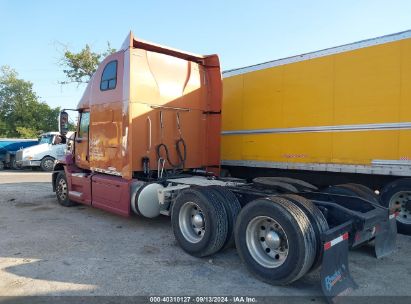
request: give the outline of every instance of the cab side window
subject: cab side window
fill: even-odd
[[[82,138],[88,138],[89,129],[90,117],[90,113],[88,112],[85,112],[81,113],[81,114],[79,130],[79,137]]]
[[[117,60],[115,60],[108,63],[107,64],[104,69],[102,75],[100,85],[100,90],[103,91],[112,90],[116,88],[117,76]]]

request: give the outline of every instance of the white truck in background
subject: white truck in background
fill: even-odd
[[[53,171],[54,161],[57,159],[63,157],[66,152],[67,146],[64,138],[60,136],[59,132],[48,132],[40,135],[39,144],[26,148],[17,151],[16,156],[16,162],[17,166],[21,168],[33,167],[40,167],[42,171]],[[66,137],[69,138],[70,134]]]

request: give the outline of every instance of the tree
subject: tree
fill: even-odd
[[[27,137],[31,138],[36,137],[42,132],[55,131],[58,127],[57,120],[61,108],[52,108],[44,102],[39,101],[39,98],[33,90],[33,85],[31,82],[19,79],[16,71],[7,66],[0,67],[0,137]]]
[[[108,41],[106,51],[99,53],[92,51],[90,46],[88,44],[78,53],[70,51],[66,46],[60,63],[64,67],[63,71],[66,76],[66,80],[59,83],[62,84],[77,83],[77,84],[88,83],[93,75],[102,59],[116,51],[115,49],[111,47],[110,43]]]

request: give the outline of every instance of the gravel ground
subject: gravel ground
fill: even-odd
[[[318,271],[309,274],[291,286],[283,287],[270,286],[252,277],[246,270],[234,249],[222,252],[210,258],[197,259],[183,252],[176,243],[167,216],[152,220],[136,217],[125,218],[85,206],[66,208],[58,205],[50,183],[51,173],[33,172],[2,172],[0,174],[0,296],[74,295],[79,296],[100,295],[104,296],[163,295],[202,295],[271,296],[302,295],[316,298],[321,295]],[[353,294],[369,296],[380,295],[411,295],[410,281],[411,275],[411,237],[399,235],[395,254],[379,260],[373,257],[373,248],[367,245],[350,253],[350,267],[352,275],[360,287]]]

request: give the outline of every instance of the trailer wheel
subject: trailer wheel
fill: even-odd
[[[411,235],[411,179],[407,178],[397,180],[386,185],[381,192],[381,201],[382,205],[390,209],[391,214],[398,212],[398,216],[396,218],[397,222],[397,226],[398,232],[407,235]]]
[[[184,251],[196,257],[204,257],[218,252],[223,246],[227,238],[228,229],[227,214],[223,205],[213,194],[206,189],[200,188],[192,188],[181,191],[172,207],[171,218],[173,231],[177,241]]]
[[[290,201],[280,197],[270,197],[272,198],[257,199],[247,204],[241,211],[238,217],[235,227],[235,237],[237,249],[241,258],[250,272],[260,279],[268,283],[276,285],[280,284],[283,285],[288,284],[300,278],[310,269],[313,264],[317,246],[315,232],[309,219],[303,211],[296,205]]]
[[[234,234],[234,226],[239,213],[241,209],[241,206],[239,201],[235,194],[221,186],[211,186],[207,188],[212,190],[217,197],[217,198],[223,205],[227,214],[227,224],[228,228],[227,237],[222,249],[225,249],[233,247],[235,243]]]
[[[47,156],[43,158],[40,164],[42,171],[52,171],[54,166],[54,160],[56,160],[52,157]]]
[[[77,205],[76,203],[69,200],[68,193],[68,186],[66,177],[64,172],[59,172],[56,178],[56,182],[55,186],[57,199],[58,201],[62,206],[69,207]]]
[[[315,233],[317,245],[316,249],[316,253],[313,264],[310,271],[314,271],[320,266],[322,262],[323,253],[323,247],[321,239],[321,234],[328,230],[329,228],[327,221],[322,212],[318,209],[316,205],[309,200],[301,196],[293,194],[288,194],[282,196],[289,200],[295,204],[303,210],[309,219],[313,224],[313,226]]]

